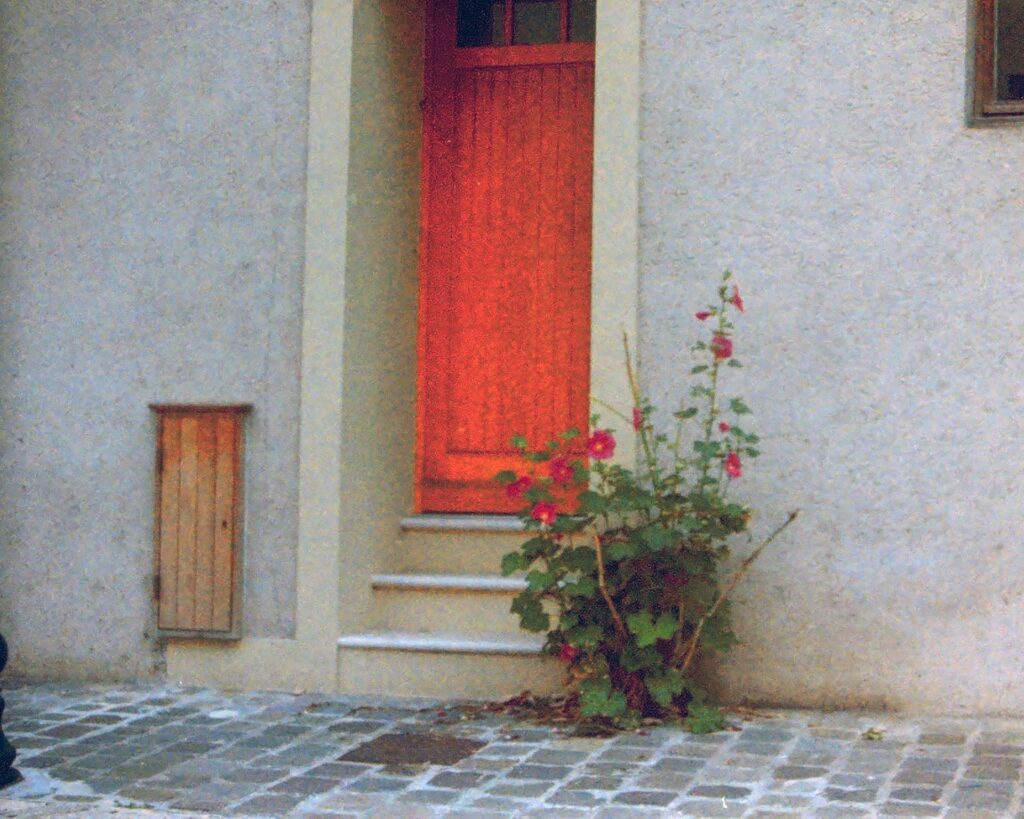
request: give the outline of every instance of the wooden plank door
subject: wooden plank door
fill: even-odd
[[[242,423],[249,405],[213,406],[152,405],[158,416],[155,528],[156,550],[154,587],[159,635],[237,639],[240,635],[240,608],[242,500]]]
[[[568,0],[487,2],[431,0],[427,30],[419,356],[418,505],[421,511],[500,513],[518,508],[492,480],[497,471],[519,465],[510,438],[521,434],[537,445],[570,427],[586,429],[589,406],[590,291],[594,65],[593,35],[571,30],[593,5]]]

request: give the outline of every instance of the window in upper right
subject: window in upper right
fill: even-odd
[[[976,0],[973,115],[975,123],[1005,120],[1024,122],[1024,0]]]

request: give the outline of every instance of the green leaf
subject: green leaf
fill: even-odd
[[[708,370],[710,368],[706,365],[699,365],[691,368],[691,374],[699,374]]]
[[[596,567],[596,554],[593,548],[584,546],[580,546],[566,552],[563,558],[564,564],[568,570],[584,573],[592,573]]]
[[[752,411],[750,409],[741,398],[732,398],[729,405],[731,411],[737,414],[748,414]]]
[[[581,715],[585,717],[602,716],[614,718],[624,713],[627,706],[625,695],[621,692],[612,690],[610,679],[605,678],[584,680],[580,685],[580,699]]]
[[[720,653],[726,652],[739,643],[739,641],[729,626],[727,617],[717,615],[707,621],[701,634],[700,641],[701,646]]]
[[[502,575],[507,576],[519,571],[523,570],[526,566],[524,558],[520,552],[516,551],[504,555],[501,562],[501,569]]]
[[[525,560],[531,562],[542,555],[548,552],[549,548],[553,545],[551,541],[544,537],[535,537],[526,541],[520,546],[520,550]],[[526,568],[525,564],[522,568]]]
[[[693,442],[693,448],[703,459],[712,460],[720,454],[721,446],[721,442],[717,441],[698,441]]]
[[[623,560],[635,556],[637,552],[637,547],[634,543],[626,541],[616,541],[607,545],[604,550],[606,558],[615,561]]]
[[[580,433],[579,429],[574,427],[567,430],[559,436],[564,440],[569,441],[575,438],[579,437]]]
[[[557,582],[557,575],[552,571],[548,571],[532,570],[527,575],[528,590],[533,592],[546,591],[554,587]]]
[[[592,598],[596,596],[599,588],[596,579],[590,576],[584,576],[574,583],[565,584],[564,591],[573,597],[582,598]]]
[[[674,697],[680,694],[684,687],[684,680],[679,671],[673,668],[668,668],[664,672],[650,676],[646,680],[648,690],[657,703],[664,707],[669,705]]]
[[[754,458],[758,457],[761,453],[757,448],[749,447],[743,450],[748,457]]]
[[[671,638],[675,633],[677,623],[670,613],[664,612],[653,622],[651,612],[646,609],[627,615],[626,620],[628,629],[636,638],[637,645],[641,647],[652,645],[658,640]]]
[[[694,579],[686,586],[686,593],[688,598],[707,608],[711,606],[716,596],[716,591],[712,584],[705,580],[701,579]]]
[[[663,665],[664,661],[660,652],[653,646],[640,647],[632,643],[628,643],[623,650],[621,657],[621,663],[624,671],[631,672],[646,668],[658,669]]]
[[[725,727],[725,717],[717,707],[696,704],[691,702],[688,707],[688,714],[683,723],[685,729],[695,734],[706,734],[718,731]]]
[[[566,632],[566,640],[575,647],[580,648],[589,648],[598,646],[603,639],[604,633],[600,625],[590,625],[585,627],[570,629]]]
[[[674,533],[671,530],[659,525],[651,525],[643,529],[641,536],[646,546],[652,551],[657,552],[672,548],[675,543]]]
[[[503,470],[494,477],[496,481],[502,484],[509,484],[517,480],[517,473],[510,470]]]
[[[674,413],[674,416],[682,420],[689,419],[695,417],[698,413],[698,409],[694,407],[689,407],[684,410]]]
[[[743,366],[739,360],[735,359],[731,359],[727,362],[727,366],[735,368],[741,368]]]
[[[525,630],[533,632],[547,631],[550,626],[550,616],[543,609],[540,601],[528,591],[519,594],[512,602],[511,612],[520,615],[520,625]]]
[[[598,515],[603,514],[607,511],[608,505],[607,500],[601,495],[591,490],[586,490],[579,495],[579,510],[581,514],[590,515]]]
[[[528,447],[528,443],[526,438],[522,436],[518,435],[511,438],[511,445],[515,448],[520,450],[524,450]]]

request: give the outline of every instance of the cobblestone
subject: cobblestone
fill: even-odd
[[[383,817],[638,817],[835,817],[941,817],[945,819],[1024,819],[1024,719],[913,719],[874,714],[787,711],[732,721],[727,731],[700,738],[668,725],[604,738],[570,736],[566,727],[539,726],[459,705],[263,693],[235,694],[162,686],[82,686],[59,684],[7,688],[6,730],[17,748],[25,781],[0,794],[0,817],[165,817],[206,816]],[[484,742],[476,752],[451,765],[340,761],[339,757],[385,734],[424,733]]]

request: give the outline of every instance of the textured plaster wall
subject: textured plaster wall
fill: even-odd
[[[26,674],[122,679],[151,673],[157,663],[150,603],[154,426],[147,403],[251,401],[255,406],[247,431],[247,482],[245,634],[286,635],[293,629],[297,506],[297,426],[309,13],[305,0],[220,0],[216,2],[4,0],[0,5],[0,507],[0,626],[12,642],[12,668]]]
[[[693,311],[707,300],[718,272],[730,265],[744,287],[749,312],[740,323],[736,352],[748,366],[731,382],[756,410],[765,456],[745,474],[738,487],[760,512],[754,527],[763,534],[791,508],[802,507],[803,516],[748,577],[737,606],[737,628],[744,643],[723,666],[724,688],[733,699],[809,705],[867,706],[1024,713],[1024,495],[1021,460],[1024,449],[1024,355],[1020,341],[1024,310],[1023,127],[971,129],[964,125],[967,6],[964,0],[837,0],[707,3],[700,0],[646,0],[644,11],[642,158],[642,347],[646,384],[665,407],[680,393],[688,365],[686,350],[696,331]]]

